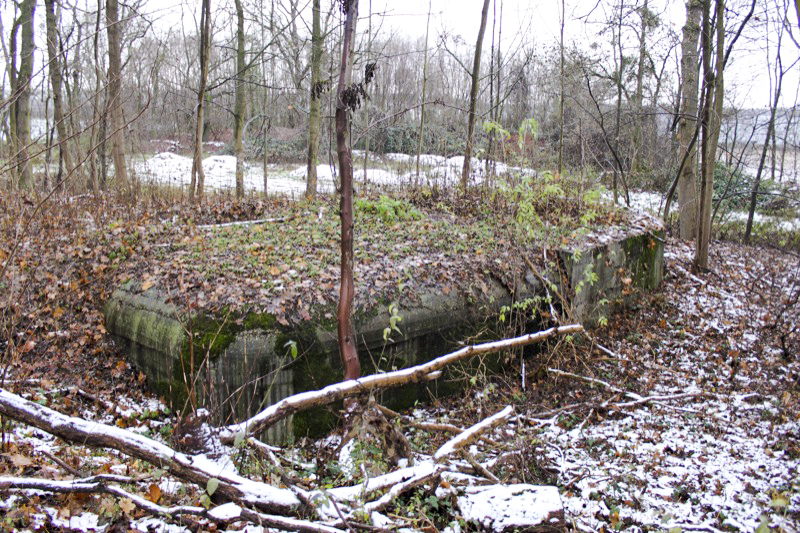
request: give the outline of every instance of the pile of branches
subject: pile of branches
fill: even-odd
[[[46,432],[72,444],[116,451],[128,457],[144,461],[184,481],[196,484],[218,504],[214,507],[184,505],[168,507],[157,504],[125,487],[139,487],[149,483],[144,478],[107,474],[63,480],[44,479],[31,477],[0,477],[0,491],[24,491],[33,489],[53,493],[107,494],[127,499],[144,512],[183,523],[193,523],[202,528],[214,523],[218,526],[247,523],[285,530],[311,532],[329,532],[353,529],[353,523],[363,522],[364,513],[380,512],[390,506],[398,496],[426,484],[436,484],[445,473],[463,471],[466,465],[471,475],[477,475],[493,483],[501,481],[467,452],[468,446],[490,430],[511,418],[514,410],[509,406],[465,430],[460,431],[432,454],[432,460],[400,469],[385,475],[369,478],[359,485],[322,490],[308,490],[295,483],[282,469],[281,450],[267,445],[255,438],[266,429],[296,412],[391,387],[439,378],[444,367],[457,361],[543,341],[553,336],[577,334],[584,330],[578,324],[551,328],[535,333],[494,342],[468,346],[419,366],[338,383],[317,391],[305,392],[288,397],[241,423],[218,428],[213,433],[219,444],[236,447],[246,445],[273,464],[281,479],[281,487],[247,478],[232,469],[221,469],[219,464],[203,455],[184,452],[146,436],[118,427],[63,414],[0,388],[0,415]],[[64,464],[60,465],[75,474],[80,473]]]

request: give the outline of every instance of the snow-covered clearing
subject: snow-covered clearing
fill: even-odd
[[[403,154],[370,155],[366,171],[364,167],[364,152],[353,151],[355,184],[370,184],[384,187],[417,184],[445,187],[453,186],[460,180],[464,157],[458,156],[449,158],[433,155],[422,155],[420,159],[420,172],[418,177],[416,171],[416,157]],[[162,152],[134,164],[134,170],[141,182],[171,185],[177,187],[187,187],[191,179],[192,159],[169,152]],[[297,197],[305,193],[306,166],[289,167],[268,164],[267,175],[267,193]],[[203,159],[206,187],[218,190],[235,189],[235,176],[236,160],[234,156],[216,155]],[[261,165],[246,163],[244,177],[245,191],[264,192],[264,173]],[[328,193],[334,192],[337,179],[335,165],[317,165],[318,191]],[[472,183],[481,183],[485,177],[485,165],[482,160],[472,158]],[[497,163],[494,171],[500,175],[513,171],[522,174],[532,171]]]

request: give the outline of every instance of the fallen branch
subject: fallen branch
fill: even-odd
[[[390,490],[379,499],[364,505],[364,510],[369,513],[382,510],[392,503],[398,496],[412,489],[422,485],[434,479],[438,478],[445,469],[445,465],[436,465],[433,470],[413,477],[403,482],[393,485]]]
[[[102,481],[91,481],[77,480],[67,481],[31,478],[9,477],[0,477],[0,489],[7,490],[27,490],[32,489],[55,493],[103,493],[129,499],[138,507],[154,515],[164,515],[174,517],[182,515],[191,515],[204,517],[216,521],[203,507],[185,506],[164,507],[114,485],[109,485]]]
[[[187,455],[142,435],[117,427],[68,416],[4,390],[0,388],[0,414],[50,433],[68,442],[93,447],[114,449],[132,457],[138,458],[170,472],[175,476],[205,487],[211,479],[216,479],[219,484],[216,492],[228,500],[244,505],[250,505],[269,512],[290,513],[299,507],[300,501],[291,491],[247,479],[225,469],[203,457]]]
[[[502,484],[502,481],[493,474],[485,467],[476,460],[474,456],[465,449],[461,449],[460,452],[461,456],[472,466],[474,470],[496,484]]]
[[[197,229],[208,230],[228,227],[252,225],[259,224],[277,222],[283,222],[287,220],[284,216],[280,218],[274,218],[250,220],[216,224],[197,225]]]
[[[430,374],[438,371],[450,364],[473,356],[497,352],[508,348],[540,342],[554,335],[573,334],[583,332],[583,327],[579,324],[551,328],[535,333],[508,339],[476,345],[471,345],[418,366],[386,373],[372,375],[331,385],[320,390],[300,393],[286,398],[270,406],[244,422],[228,426],[223,431],[220,437],[223,442],[228,443],[233,442],[237,434],[251,435],[260,433],[281,420],[299,411],[328,404],[352,396],[380,388],[386,388],[425,381]]]
[[[453,453],[468,445],[485,432],[495,427],[510,418],[513,413],[513,407],[507,406],[506,408],[492,416],[474,425],[450,440],[437,450],[434,455],[434,461],[440,462]]]
[[[611,391],[619,393],[631,394],[633,393],[626,393],[621,389],[601,380],[567,372],[552,368],[548,368],[548,372],[559,375],[572,378],[592,384],[599,385]]]

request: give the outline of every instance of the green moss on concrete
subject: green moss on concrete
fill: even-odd
[[[269,313],[258,313],[252,312],[245,315],[242,321],[242,330],[253,330],[258,329],[266,331],[269,331],[276,328],[277,320],[275,316]]]
[[[654,289],[660,284],[662,277],[663,239],[660,235],[643,234],[623,240],[621,244],[628,260],[627,262],[630,266],[633,285],[641,289]]]

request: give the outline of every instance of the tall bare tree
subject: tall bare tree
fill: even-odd
[[[486,27],[488,11],[490,0],[484,0],[479,31],[477,39],[471,76],[471,84],[466,144],[465,149],[461,180],[461,189],[465,192],[468,186],[472,153],[475,122],[477,117],[476,114],[477,100],[480,77],[480,68],[482,45]]]
[[[724,69],[731,52],[743,29],[753,15],[757,0],[752,1],[750,8],[731,40],[726,51],[725,46],[725,0],[715,0],[715,21],[711,18],[711,0],[706,0],[703,5],[701,37],[703,83],[704,94],[701,116],[701,142],[700,197],[698,205],[697,228],[697,235],[693,265],[694,270],[708,270],[708,263],[712,212],[713,182],[723,107],[724,89]],[[713,31],[716,31],[716,45],[712,45]]]
[[[116,183],[128,195],[132,194],[125,162],[122,107],[121,95],[122,79],[122,73],[119,7],[118,0],[107,0],[106,9],[109,67],[108,86],[108,105],[111,121],[112,156],[114,164]]]
[[[17,73],[15,96],[16,141],[17,169],[20,189],[29,190],[33,188],[34,184],[32,170],[28,148],[31,141],[31,81],[33,70],[34,52],[35,48],[34,39],[34,22],[35,0],[23,0],[20,4],[20,22],[22,30],[19,69]]]
[[[310,106],[308,129],[309,133],[307,167],[306,198],[313,198],[317,192],[317,166],[319,145],[321,114],[321,100],[324,90],[324,86],[321,81],[321,72],[323,37],[321,27],[321,13],[320,0],[313,0],[312,11],[312,46],[311,61]]]
[[[424,135],[425,117],[425,100],[427,95],[428,71],[428,56],[429,34],[431,10],[431,0],[429,0],[428,15],[427,13],[425,40],[424,44],[423,71],[422,88],[420,110],[420,120],[418,132],[416,159],[415,185],[419,185],[420,160]]]
[[[683,165],[678,181],[679,219],[679,234],[681,239],[692,240],[696,237],[697,195],[696,189],[697,173],[697,151],[696,136],[698,105],[698,44],[703,7],[701,0],[688,0],[686,5],[687,17],[683,30],[681,65],[682,86],[678,138]]]
[[[711,227],[711,205],[713,190],[713,179],[716,162],[716,152],[719,138],[722,109],[722,98],[724,94],[724,81],[723,77],[724,61],[724,0],[715,0],[716,21],[712,21],[711,8],[711,1],[707,0],[703,5],[702,25],[701,29],[704,99],[701,121],[701,159],[700,198],[698,214],[698,225],[694,263],[694,269],[707,270]],[[712,46],[713,31],[716,26],[716,47]],[[711,62],[715,49],[716,59],[713,67]]]
[[[236,56],[235,95],[234,122],[234,147],[236,159],[236,197],[241,199],[244,195],[244,168],[243,135],[246,106],[244,79],[246,72],[244,13],[241,0],[235,0],[235,7],[237,19],[237,26],[236,39],[237,43]]]
[[[351,319],[354,291],[353,270],[354,266],[353,245],[354,226],[353,205],[353,169],[352,152],[350,144],[350,114],[358,97],[352,86],[352,68],[358,8],[358,0],[341,0],[345,17],[342,53],[337,87],[335,120],[337,150],[339,165],[341,190],[340,198],[341,235],[340,294],[337,314],[338,322],[338,340],[341,360],[344,368],[344,380],[359,378],[361,370],[356,347],[356,340]]]
[[[199,47],[200,75],[199,86],[197,92],[196,117],[192,171],[189,194],[190,203],[203,202],[205,175],[202,164],[203,152],[202,148],[204,129],[204,110],[209,67],[211,19],[210,12],[210,0],[202,0],[200,24]]]
[[[67,177],[72,171],[73,167],[71,153],[67,145],[67,124],[64,116],[62,96],[62,77],[63,69],[59,47],[59,39],[58,22],[55,7],[58,0],[45,0],[47,41],[48,60],[53,102],[53,117],[58,135],[60,160],[64,165],[59,164],[59,174],[57,178],[58,183],[63,180],[62,171]]]

